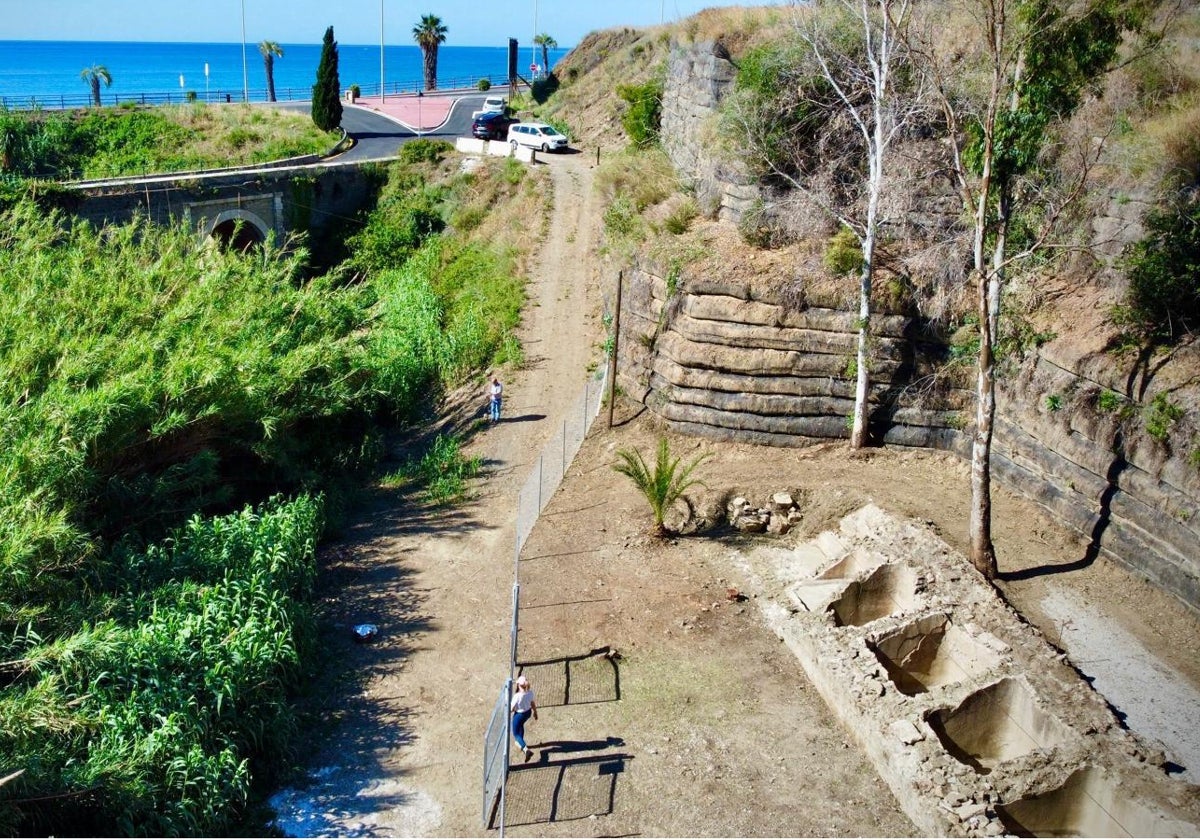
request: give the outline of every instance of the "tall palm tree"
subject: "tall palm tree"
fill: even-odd
[[[276,98],[273,74],[275,56],[282,57],[284,53],[283,48],[275,41],[265,40],[258,43],[258,48],[263,58],[267,83],[268,101],[275,102]]]
[[[542,55],[542,69],[544,74],[548,74],[550,70],[548,54],[549,50],[558,46],[556,41],[552,36],[547,33],[538,34],[534,39],[534,44],[541,47]]]
[[[100,90],[101,81],[108,87],[112,84],[112,75],[104,65],[96,64],[81,70],[80,77],[90,85],[92,101],[96,107],[102,106]]]
[[[428,14],[421,17],[420,22],[412,29],[414,40],[421,48],[424,61],[425,90],[434,91],[437,86],[437,54],[439,45],[445,42],[448,29],[436,15]]]

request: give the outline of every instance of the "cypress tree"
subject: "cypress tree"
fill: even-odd
[[[333,27],[329,26],[326,31],[318,70],[316,83],[313,87],[312,104],[312,118],[316,126],[322,130],[329,131],[339,127],[342,119],[342,106],[340,96],[340,82],[338,72],[338,61],[337,44],[334,38]]]

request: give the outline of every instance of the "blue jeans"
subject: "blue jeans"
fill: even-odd
[[[493,397],[490,402],[490,418],[493,422],[497,422],[500,418],[501,404],[501,399],[497,397]]]
[[[522,752],[528,750],[524,736],[524,731],[525,725],[531,716],[532,711],[519,711],[513,714],[512,727],[513,737]]]

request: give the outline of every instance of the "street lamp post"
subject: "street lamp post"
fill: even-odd
[[[384,0],[380,0],[380,70],[381,92],[381,101],[386,103],[385,68],[385,61],[384,16]]]
[[[243,98],[244,102],[248,103],[248,79],[246,49],[245,20],[245,0],[241,0],[241,23],[242,45],[243,71]]]
[[[204,68],[204,73],[206,81],[206,104],[210,104],[210,91],[209,87],[210,75],[209,63],[205,61]]]
[[[536,66],[537,62],[536,49],[537,49],[536,40],[538,34],[537,30],[538,6],[537,0],[534,0],[533,38],[531,41],[531,68]],[[531,76],[534,74],[531,71]],[[531,77],[531,82],[534,80]]]

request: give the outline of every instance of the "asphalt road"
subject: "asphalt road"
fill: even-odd
[[[391,158],[395,156],[400,145],[419,136],[391,120],[375,112],[360,108],[343,108],[342,127],[357,141],[352,149],[336,158],[338,162],[362,161]],[[421,133],[421,137],[443,139],[451,141],[460,136],[470,136],[473,111],[481,106],[484,94],[461,96],[452,109],[446,122],[436,130]]]

